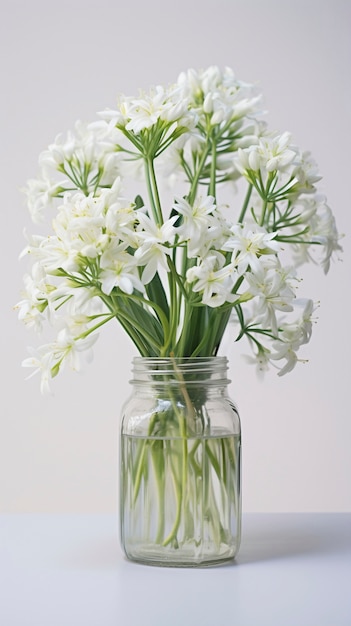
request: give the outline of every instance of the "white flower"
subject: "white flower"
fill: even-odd
[[[252,355],[243,355],[246,362],[252,364],[256,366],[256,371],[259,378],[262,379],[265,373],[269,370],[270,360],[270,355],[269,350],[265,350],[263,347]]]
[[[144,267],[141,279],[144,285],[148,284],[152,279],[157,271],[161,267],[167,271],[169,271],[167,260],[167,256],[170,256],[172,251],[168,246],[172,245],[175,234],[174,224],[177,219],[177,216],[172,217],[161,226],[158,225],[146,215],[140,213],[138,217],[142,230],[138,230],[137,234],[140,241],[140,247],[135,251],[135,257],[138,265]]]
[[[23,299],[14,306],[18,311],[18,318],[25,323],[26,327],[33,328],[39,333],[42,329],[44,320],[45,320],[44,312],[47,308],[48,304],[48,293],[50,289],[45,283],[45,274],[40,266],[37,262],[32,269],[32,275],[26,274],[24,277],[24,289],[22,293]]]
[[[310,340],[312,332],[312,315],[315,309],[314,301],[307,299],[296,300],[296,305],[301,308],[301,312],[295,321],[290,322],[280,323],[279,340],[272,341],[272,351],[270,355],[270,360],[275,362],[284,358],[286,362],[284,366],[280,368],[278,375],[282,376],[291,371],[295,366],[298,361],[305,361],[298,358],[297,353],[300,347]]]
[[[279,336],[279,340],[272,342],[272,349],[275,351],[270,354],[270,360],[275,361],[285,359],[285,365],[281,367],[278,373],[278,376],[282,376],[292,371],[299,360],[297,354],[297,352],[301,345],[301,330],[298,325],[293,324],[291,325],[286,324]]]
[[[113,193],[113,188],[105,190],[100,194],[106,206],[105,213],[105,230],[106,234],[112,237],[117,237],[127,243],[132,247],[137,247],[138,241],[135,232],[136,227],[140,210],[137,210],[134,203],[120,195],[120,190],[116,188]]]
[[[59,135],[51,145],[39,156],[39,163],[42,173],[42,178],[51,180],[54,171],[66,174],[66,180],[60,181],[59,186],[60,193],[72,189],[72,184],[82,189],[92,191],[99,185],[105,185],[112,184],[118,173],[119,155],[112,137],[104,134],[99,126],[87,125],[79,121],[75,125],[75,132],[68,132],[66,137]]]
[[[279,170],[284,171],[287,166],[293,161],[296,155],[295,151],[289,148],[291,137],[291,133],[286,132],[281,135],[278,135],[274,137],[261,138],[257,148],[260,160],[262,164],[268,172]]]
[[[188,282],[192,283],[192,291],[202,294],[202,302],[211,307],[219,307],[227,301],[232,303],[240,297],[232,294],[233,287],[238,277],[233,264],[225,265],[225,257],[219,253],[213,253],[201,261],[200,265],[188,269],[186,277]]]
[[[40,389],[42,394],[50,393],[50,387],[49,382],[51,377],[52,357],[52,353],[48,346],[44,345],[36,350],[30,347],[27,350],[32,355],[22,361],[22,366],[28,368],[33,368],[33,372],[26,378],[28,379],[37,374],[41,374],[41,378]]]
[[[185,232],[189,239],[197,235],[197,232],[206,229],[209,223],[208,219],[208,215],[212,214],[216,207],[213,196],[204,196],[197,197],[192,207],[184,198],[176,198],[176,203],[172,206],[177,212],[183,215],[183,219],[184,227],[178,229],[179,235],[183,231]]]
[[[210,117],[210,121],[211,125],[215,125],[229,123],[242,118],[255,110],[256,106],[260,99],[259,97],[253,96],[253,90],[251,85],[245,84],[237,80],[233,72],[230,68],[226,68],[222,71],[216,66],[211,66],[205,70],[198,72],[192,69],[185,73],[181,73],[178,79],[178,84],[183,89],[184,98],[188,98],[191,105],[200,116],[206,115]]]
[[[276,318],[276,311],[291,312],[293,308],[292,304],[295,298],[295,293],[291,285],[291,278],[288,273],[283,270],[277,260],[275,262],[267,264],[263,259],[262,262],[253,266],[252,272],[246,272],[246,279],[249,286],[249,294],[255,298],[255,310],[256,316],[260,318],[260,322],[264,328],[270,328],[275,335],[279,332]]]
[[[23,250],[20,254],[19,258],[22,259],[24,256],[29,255],[32,257],[32,260],[36,260],[41,258],[40,247],[42,243],[46,238],[40,235],[34,235],[30,234],[24,229],[24,235],[28,242],[28,244]]]
[[[23,190],[27,197],[27,203],[30,215],[34,223],[38,223],[43,221],[44,211],[52,206],[54,197],[58,194],[61,188],[61,184],[54,181],[49,178],[44,176],[42,179],[31,179],[27,181],[27,185]]]
[[[232,257],[233,263],[237,266],[237,270],[240,275],[244,274],[249,266],[254,271],[260,272],[260,266],[259,259],[262,254],[271,254],[279,251],[279,244],[273,240],[277,233],[267,233],[263,228],[258,227],[254,230],[249,226],[237,224],[231,228],[232,235],[223,246],[223,250],[232,251]]]
[[[280,360],[285,359],[286,362],[284,366],[281,367],[278,373],[278,376],[282,376],[292,371],[297,363],[298,359],[294,345],[295,344],[294,340],[290,341],[283,341],[275,342],[274,347],[276,352],[270,355],[270,360]]]
[[[302,230],[306,231],[301,237],[301,243],[294,244],[293,249],[293,255],[296,265],[300,265],[309,261],[315,262],[321,265],[325,273],[328,273],[330,266],[330,262],[334,254],[343,250],[339,242],[340,236],[337,230],[335,219],[324,197],[317,194],[311,197],[302,197],[296,203],[296,210],[300,215],[297,225],[292,231],[297,233]]]
[[[173,206],[174,210],[183,216],[182,224],[176,228],[180,237],[180,241],[188,241],[188,255],[191,258],[197,255],[203,247],[205,241],[210,239],[208,230],[218,224],[212,214],[216,208],[214,201],[214,197],[210,196],[203,197],[197,197],[192,207],[185,199],[180,198],[176,198],[177,202]]]
[[[114,287],[118,287],[124,292],[131,295],[136,288],[139,292],[144,292],[144,287],[138,276],[135,257],[128,253],[126,250],[127,245],[124,243],[120,243],[118,241],[113,241],[101,256],[100,265],[102,270],[99,276],[101,283],[101,288],[104,293],[109,295]]]
[[[100,156],[100,162],[114,153],[118,158],[119,148],[119,144],[123,139],[123,135],[117,125],[118,124],[124,124],[124,118],[121,112],[116,110],[107,109],[97,113],[97,114],[100,119],[93,122],[88,125],[88,129],[94,133],[99,144],[105,145],[106,153]]]
[[[77,271],[80,266],[79,250],[83,247],[84,243],[78,238],[72,241],[63,229],[57,223],[57,230],[60,236],[54,235],[49,235],[48,237],[36,236],[27,237],[28,241],[28,245],[21,254],[21,257],[27,255],[40,264],[46,274],[56,274],[59,269],[63,269],[69,272]]]
[[[324,204],[316,215],[315,223],[313,224],[312,241],[316,242],[322,245],[323,252],[323,256],[321,260],[321,264],[325,273],[328,273],[330,266],[330,261],[334,252],[342,251],[342,248],[339,243],[339,235],[336,226],[335,218],[332,213],[330,207]]]
[[[95,122],[89,125],[89,127],[101,132],[103,137],[110,136],[110,132],[115,133],[115,137],[116,139],[120,138],[120,132],[116,128],[117,124],[122,124],[124,121],[124,116],[120,110],[113,110],[108,108],[104,110],[97,113],[102,122]]]
[[[169,123],[178,122],[182,125],[189,126],[189,116],[187,110],[187,101],[181,99],[180,91],[175,89],[165,90],[163,86],[158,86],[148,94],[143,92],[139,98],[128,98],[120,101],[120,110],[126,121],[125,126],[126,130],[132,131],[137,134],[146,129],[150,128],[157,123],[159,119]]]
[[[48,149],[43,151],[39,156],[39,164],[43,171],[54,169],[58,170],[58,166],[62,166],[66,160],[70,160],[74,153],[76,146],[76,142],[73,133],[69,131],[65,140],[61,134],[57,135],[54,142],[48,146]]]
[[[97,333],[83,337],[74,337],[68,325],[59,331],[56,341],[39,347],[38,349],[28,348],[31,356],[22,362],[22,367],[31,367],[35,370],[29,375],[28,379],[39,372],[41,375],[41,392],[46,393],[50,391],[49,380],[56,376],[59,371],[66,363],[75,371],[79,371],[81,367],[81,355],[83,351],[87,354],[85,356],[88,361],[92,358],[92,347],[98,337]],[[77,320],[76,324],[82,331],[82,324]],[[75,320],[71,320],[72,328],[75,324]]]
[[[66,238],[63,240],[56,236],[50,236],[44,239],[40,247],[41,257],[41,263],[47,273],[55,275],[60,268],[61,268],[67,272],[75,272],[79,270],[80,266],[79,252],[82,246],[78,240],[71,242]]]
[[[298,299],[295,304],[302,307],[302,312],[298,320],[297,325],[299,329],[300,337],[300,345],[306,344],[310,341],[312,333],[312,316],[318,305],[310,299],[304,298],[306,299]]]
[[[85,352],[85,358],[90,361],[92,357],[92,347],[98,338],[98,334],[92,334],[82,338],[79,335],[75,336],[71,333],[76,323],[76,319],[71,322],[72,329],[67,327],[59,331],[56,342],[52,347],[52,351],[55,360],[61,367],[63,363],[67,363],[74,371],[79,371],[81,367],[81,353]],[[79,331],[82,331],[81,324],[79,324]]]
[[[108,234],[122,238],[127,236],[128,240],[133,235],[135,226],[138,222],[138,211],[135,210],[135,206],[131,203],[127,204],[116,202],[108,207],[105,218],[105,226]]]
[[[296,152],[296,156],[293,163],[294,167],[292,171],[292,176],[299,182],[299,192],[304,191],[305,193],[312,192],[315,190],[314,184],[320,180],[321,178],[318,171],[317,164],[309,152],[300,152],[298,148],[294,148]]]
[[[263,168],[266,172],[280,171],[284,172],[288,166],[292,163],[296,156],[296,151],[290,148],[291,134],[286,132],[281,135],[269,136],[261,137],[256,144],[244,149],[239,148],[235,163],[237,168],[243,175],[248,175],[251,169],[256,172]]]
[[[161,115],[163,109],[165,97],[164,89],[160,86],[156,88],[155,93],[149,95],[144,93],[142,98],[136,99],[128,98],[122,103],[120,105],[121,110],[127,120],[128,120],[125,126],[127,130],[131,130],[135,133],[139,133],[143,130],[151,127],[157,122]]]
[[[63,204],[58,207],[58,213],[57,218],[52,222],[56,233],[58,229],[57,226],[64,230],[79,233],[79,236],[86,231],[93,231],[93,233],[100,233],[101,229],[104,225],[104,214],[103,216],[104,203],[100,197],[95,197],[91,194],[88,196],[80,192],[73,195],[66,194]]]

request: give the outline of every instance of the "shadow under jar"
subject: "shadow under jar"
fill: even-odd
[[[133,362],[133,391],[122,412],[120,460],[120,493],[121,541],[128,559],[148,564],[181,567],[193,567],[219,564],[233,559],[239,550],[241,527],[241,442],[240,421],[237,409],[228,396],[227,357],[165,358],[136,357]]]

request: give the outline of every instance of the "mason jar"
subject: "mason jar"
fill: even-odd
[[[133,362],[132,394],[122,409],[120,460],[120,502],[121,542],[128,559],[144,563],[167,566],[200,566],[213,565],[233,559],[239,550],[241,526],[241,435],[239,414],[227,391],[229,381],[227,377],[228,362],[226,357],[166,358],[154,358],[136,357]]]

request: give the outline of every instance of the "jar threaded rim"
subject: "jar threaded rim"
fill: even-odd
[[[130,383],[147,384],[153,383],[158,384],[179,384],[179,382],[183,382],[187,384],[206,384],[226,385],[231,382],[226,375],[228,368],[228,359],[224,356],[198,357],[142,357],[138,356],[133,359],[132,366],[133,379]]]

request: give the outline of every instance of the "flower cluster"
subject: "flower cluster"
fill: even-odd
[[[341,249],[333,214],[316,187],[320,178],[312,158],[293,144],[289,133],[270,133],[260,118],[259,99],[251,86],[237,80],[231,69],[210,68],[181,74],[176,84],[166,88],[160,86],[136,98],[120,96],[116,110],[101,111],[98,120],[88,126],[77,122],[74,133],[59,137],[39,156],[40,178],[28,181],[26,192],[32,221],[41,223],[50,215],[50,235],[30,235],[24,253],[32,259],[31,272],[25,276],[23,299],[17,304],[21,321],[40,332],[47,321],[57,330],[56,340],[37,349],[23,363],[41,373],[43,391],[48,389],[50,380],[67,363],[78,370],[82,352],[88,355],[102,325],[115,318],[129,335],[142,356],[215,356],[230,318],[234,320],[237,328],[234,339],[247,338],[260,372],[272,364],[278,366],[280,376],[295,367],[299,347],[310,340],[314,304],[309,300],[295,297],[298,284],[295,268],[312,260],[328,271],[333,253]],[[172,200],[161,198],[159,179],[166,171],[176,189]],[[132,180],[139,194],[125,197]],[[223,202],[224,190],[230,193],[229,202]]]

